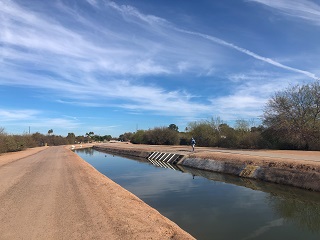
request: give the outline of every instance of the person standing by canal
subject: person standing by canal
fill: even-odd
[[[192,137],[191,141],[192,151],[194,151],[195,146],[196,142],[194,138]]]

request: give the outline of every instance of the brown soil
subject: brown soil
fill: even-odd
[[[25,151],[0,155],[0,225],[1,239],[195,239],[175,224],[132,194],[101,174],[74,153],[65,147],[48,147],[29,149]]]

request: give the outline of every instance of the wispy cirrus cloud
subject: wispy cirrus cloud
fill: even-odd
[[[28,54],[29,60],[28,62],[32,62],[43,65],[48,70],[57,70],[53,68],[62,63],[70,63],[68,68],[72,70],[81,70],[84,65],[86,71],[103,71],[118,74],[153,74],[166,73],[170,71],[151,60],[147,54],[140,55],[143,51],[147,52],[148,45],[144,46],[145,41],[141,41],[140,45],[137,44],[127,44],[131,41],[121,34],[115,31],[108,31],[112,38],[101,38],[91,35],[91,29],[83,25],[82,33],[73,30],[63,23],[57,22],[49,17],[45,17],[39,13],[35,13],[24,9],[12,2],[0,2],[1,12],[4,17],[0,24],[1,29],[0,41],[5,45],[3,58],[7,60],[13,59],[18,61],[21,53],[24,55]],[[120,47],[114,47],[118,44],[119,39],[123,41]],[[68,7],[64,5],[66,11]],[[26,60],[26,57],[20,60]],[[134,47],[129,46],[134,45]]]
[[[77,125],[77,119],[73,119],[69,117],[61,118],[48,118],[43,116],[43,112],[39,111],[40,110],[28,109],[0,109],[0,119],[1,123],[3,123],[10,124],[10,123],[14,124],[14,122],[23,120],[24,121],[26,125],[30,124],[30,120],[33,123],[37,123],[37,126],[46,126],[50,125],[57,126],[55,125],[64,126],[67,128]]]
[[[238,46],[232,43],[223,40],[216,37],[205,34],[204,34],[197,32],[190,31],[179,29],[176,30],[189,34],[195,35],[209,40],[216,43],[236,50],[247,55],[252,57],[256,59],[280,68],[305,75],[316,80],[320,79],[316,74],[301,69],[295,68],[285,65],[270,58],[262,56],[253,52],[249,50]]]
[[[108,26],[103,26],[98,31],[103,34],[101,39],[95,35],[91,35],[92,27],[97,19],[91,21],[84,19],[67,6],[59,4],[59,9],[70,15],[75,22],[80,21],[81,32],[70,29],[68,24],[63,24],[45,14],[27,10],[12,2],[1,2],[1,11],[5,19],[0,23],[3,30],[0,39],[4,45],[2,49],[3,59],[1,63],[4,77],[0,79],[0,84],[7,85],[26,86],[50,90],[54,96],[69,98],[64,102],[74,102],[78,100],[85,105],[99,105],[116,106],[132,110],[147,110],[167,115],[180,115],[195,114],[195,109],[201,112],[208,110],[207,105],[193,102],[189,94],[183,91],[169,90],[154,84],[139,83],[138,76],[171,74],[175,72],[188,71],[179,65],[182,60],[188,65],[190,69],[205,66],[211,66],[211,54],[200,48],[195,51],[205,53],[198,62],[193,51],[185,51],[189,45],[195,45],[198,40],[186,39],[180,42],[180,46],[172,42],[183,40],[182,34],[168,35],[172,30],[163,25],[166,21],[154,16],[144,15],[132,7],[119,6],[112,2],[107,2],[104,11],[115,11],[128,21],[134,24],[141,34],[129,36],[118,28],[114,30]],[[156,34],[154,28],[150,28],[149,24],[159,25]],[[151,38],[162,37],[163,44]],[[150,35],[151,39],[147,38],[145,34]],[[94,5],[99,3],[90,1]],[[147,31],[142,33],[141,29]]]
[[[86,0],[88,3],[95,7],[98,5],[97,1],[95,0]]]
[[[228,97],[220,98],[215,101],[219,105],[211,104],[211,98],[206,98],[204,102],[197,101],[197,97],[187,91],[175,89],[162,85],[160,81],[152,80],[152,77],[175,76],[191,73],[196,76],[200,73],[206,73],[210,75],[217,64],[223,65],[224,60],[225,48],[234,50],[252,58],[290,72],[298,73],[316,79],[316,75],[311,72],[285,65],[224,40],[211,35],[193,31],[185,30],[165,19],[152,15],[145,14],[131,6],[124,6],[111,1],[103,1],[87,0],[88,7],[93,11],[91,15],[84,15],[80,12],[60,1],[54,1],[40,4],[49,4],[54,11],[38,11],[27,5],[20,5],[12,1],[0,1],[0,11],[2,18],[0,22],[1,64],[1,73],[0,84],[14,86],[26,86],[47,91],[58,101],[79,104],[86,106],[109,106],[118,107],[132,111],[147,111],[165,115],[189,117],[214,112],[217,106],[225,116],[226,111],[233,112],[232,102],[237,101],[240,105],[236,107],[241,110],[245,106],[250,106],[245,114],[255,114],[261,106],[262,100],[253,95],[246,95],[241,102],[241,97],[237,89]]]
[[[278,11],[284,14],[294,18],[297,18],[305,20],[313,24],[318,25],[320,26],[320,7],[319,3],[311,2],[313,1],[303,0],[279,0],[275,1],[265,0],[248,0],[246,1],[252,2],[256,2],[262,4]]]
[[[36,110],[26,109],[20,110],[16,110],[0,109],[0,122],[6,122],[17,121],[34,119],[36,116],[40,114],[40,112]]]
[[[10,134],[12,130],[20,133],[27,132],[31,126],[32,132],[40,131],[45,133],[50,128],[54,128],[54,132],[60,134],[70,130],[75,129],[83,124],[77,119],[64,116],[62,117],[58,117],[46,116],[47,114],[45,112],[33,109],[0,109],[0,121],[1,123],[0,127],[6,127],[5,130],[7,133],[7,126]],[[16,127],[18,123],[18,129]]]
[[[284,90],[289,85],[294,85],[306,81],[302,76],[291,73],[284,74],[280,74],[276,72],[261,71],[244,71],[242,72],[234,73],[227,76],[230,81],[236,83],[236,85],[228,95],[223,96],[211,99],[211,101],[217,115],[225,117],[230,120],[234,120],[243,118],[247,119],[256,118],[260,118],[262,114],[262,110],[268,100],[275,92]]]
[[[270,58],[262,56],[247,49],[243,48],[219,38],[209,35],[198,32],[190,31],[177,27],[173,25],[169,22],[164,19],[153,16],[141,14],[137,9],[131,7],[125,6],[119,6],[114,3],[110,4],[117,10],[125,14],[134,16],[153,26],[156,25],[161,26],[163,25],[168,28],[172,28],[177,31],[184,33],[201,37],[209,40],[216,43],[236,50],[254,58],[283,69],[303,74],[311,78],[316,79],[320,79],[314,73],[285,65]],[[315,7],[320,10],[320,6],[312,3],[308,2],[303,4],[302,3],[298,4],[304,6],[303,10],[299,11],[309,13],[314,13],[320,24],[320,11],[311,9],[311,7]],[[281,1],[273,5],[278,6],[283,6],[284,9],[289,9],[290,3],[287,1]],[[251,1],[265,2],[269,3],[275,1],[261,0],[253,0]],[[298,10],[299,8],[293,6],[292,10]],[[300,0],[296,2],[301,2]]]

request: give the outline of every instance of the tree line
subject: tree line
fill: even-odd
[[[190,144],[191,137],[195,138],[198,146],[250,149],[285,149],[308,150],[320,150],[320,83],[318,81],[308,84],[291,86],[283,91],[276,92],[269,100],[263,109],[262,124],[256,127],[253,121],[237,120],[233,127],[229,125],[219,118],[190,122],[184,131],[180,132],[177,125],[171,124],[167,127],[157,127],[147,130],[138,130],[135,132],[127,132],[120,135],[118,140],[123,141],[129,141],[135,144],[174,145],[185,145]],[[83,136],[75,136],[74,133],[68,133],[67,137],[58,136],[53,134],[53,129],[49,130],[47,135],[39,133],[19,135],[9,135],[0,126],[0,153],[11,151],[18,151],[26,148],[46,145],[60,145],[89,142],[94,141],[108,141],[113,138],[109,135],[102,136],[96,135],[92,132],[87,133]]]
[[[256,127],[252,121],[241,120],[237,120],[234,127],[232,127],[222,121],[220,118],[190,122],[185,132],[179,132],[178,128],[175,124],[171,124],[167,127],[157,127],[147,130],[139,130],[134,133],[129,132],[120,135],[118,140],[125,141],[129,141],[140,144],[162,144],[166,145],[185,144],[189,144],[191,137],[195,138],[198,146],[250,149],[285,149],[308,150],[320,150],[320,86],[318,82],[308,84],[291,86],[283,91],[276,92],[268,101],[263,111],[262,124]]]
[[[42,134],[38,132],[32,134],[14,135],[6,133],[4,128],[0,127],[0,153],[20,151],[29,148],[48,145],[49,146],[65,145],[79,143],[99,142],[108,141],[112,139],[111,135],[99,136],[101,135],[95,135],[93,132],[87,133],[83,136],[77,136],[73,133],[69,133],[66,137],[59,135],[54,135],[52,129],[48,130],[48,134],[46,135]]]

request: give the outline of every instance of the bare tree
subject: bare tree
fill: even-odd
[[[243,132],[249,132],[250,130],[250,125],[249,121],[247,121],[243,119],[238,119],[240,120],[236,120],[235,127],[236,130]]]
[[[6,134],[5,133],[5,129],[2,127],[0,127],[0,135]]]
[[[280,138],[281,138],[296,148],[305,149],[314,149],[319,147],[320,133],[320,86],[318,81],[313,83],[300,86],[298,85],[291,87],[283,91],[277,92],[268,102],[264,110],[263,123]]]

